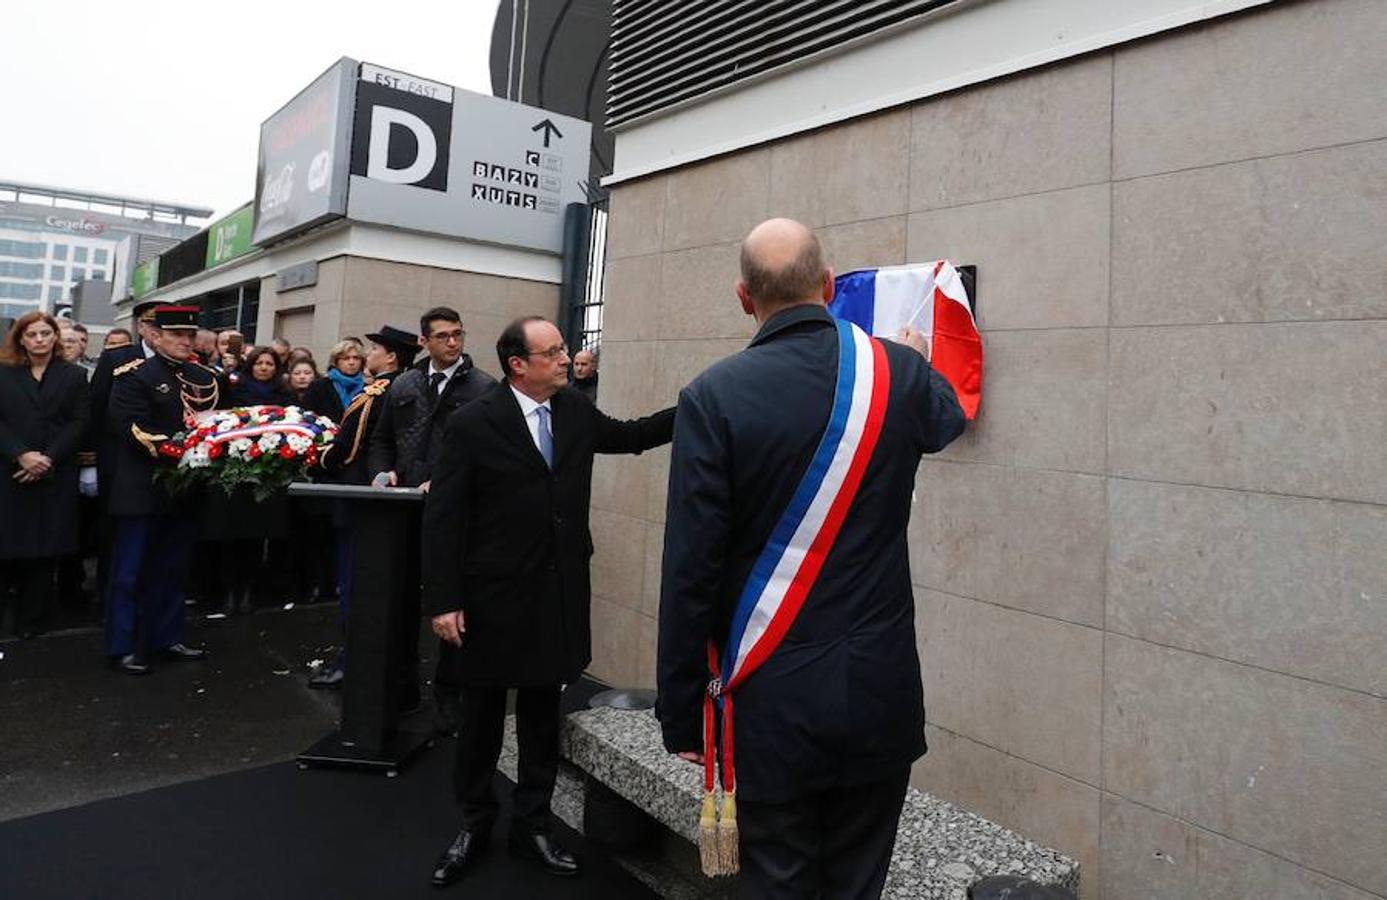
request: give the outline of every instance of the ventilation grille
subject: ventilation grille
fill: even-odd
[[[614,0],[607,120],[608,127],[614,127],[802,59],[811,54],[837,47],[922,15],[958,0]]]

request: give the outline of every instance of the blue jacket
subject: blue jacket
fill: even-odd
[[[883,430],[857,496],[816,583],[781,646],[735,695],[735,740],[739,795],[752,801],[781,802],[815,791],[879,780],[925,753],[924,714],[906,534],[920,455],[942,449],[963,431],[964,418],[951,386],[913,349],[885,340],[891,382]],[[822,306],[805,304],[782,311],[765,322],[747,349],[710,367],[680,393],[670,474],[660,610],[657,711],[669,751],[701,750],[702,697],[707,683],[706,640],[725,645],[733,608],[752,567],[812,458],[826,425],[835,388],[838,341],[832,318]]]

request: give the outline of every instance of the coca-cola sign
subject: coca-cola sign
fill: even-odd
[[[261,246],[292,235],[346,212],[347,182],[347,162],[357,70],[357,62],[343,58],[262,124],[254,212],[253,244]]]

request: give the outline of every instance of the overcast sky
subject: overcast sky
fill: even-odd
[[[343,55],[490,95],[488,53],[497,0],[333,0],[230,0],[214,3],[161,0],[48,0],[5,3],[3,48],[0,52],[0,178],[213,207],[220,216],[253,198],[260,123]]]

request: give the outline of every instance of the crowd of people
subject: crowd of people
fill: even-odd
[[[186,659],[202,654],[183,645],[181,624],[169,631],[168,646],[150,647],[150,635],[136,636],[137,619],[153,622],[182,616],[166,608],[152,616],[137,557],[153,554],[130,546],[133,531],[144,544],[151,536],[131,519],[166,512],[146,472],[153,460],[140,459],[132,490],[115,473],[128,452],[150,456],[112,402],[117,389],[145,360],[158,357],[178,368],[166,391],[153,384],[155,398],[177,398],[179,411],[262,404],[299,406],[343,425],[342,439],[310,474],[314,481],[419,485],[428,482],[429,458],[437,456],[443,418],[490,383],[464,352],[460,316],[448,307],[430,310],[421,324],[424,334],[388,325],[365,337],[348,336],[333,345],[321,365],[312,350],[278,338],[250,347],[238,331],[200,329],[185,311],[159,326],[156,303],[138,305],[134,330],[116,327],[106,333],[99,353],[89,356],[89,329],[79,323],[34,311],[13,322],[0,349],[0,450],[13,462],[11,476],[0,488],[0,631],[30,639],[56,626],[105,622],[114,667],[138,675],[149,671],[148,651],[182,647]],[[284,494],[257,503],[245,489],[228,494],[216,489],[200,492],[177,511],[175,531],[191,537],[185,577],[167,589],[171,600],[212,615],[242,615],[261,606],[346,600],[350,589],[351,527],[342,512],[326,504],[290,503]],[[342,684],[344,653],[312,677],[313,686],[331,688]],[[455,718],[446,660],[439,673],[445,727]],[[396,393],[419,402],[386,404],[375,402],[401,373],[410,373]],[[589,352],[574,377],[591,399],[596,377]],[[190,344],[186,360],[172,360],[161,344],[173,335]],[[211,387],[190,398],[187,372],[202,371]],[[155,534],[154,541],[166,554],[169,542]],[[419,705],[417,695],[403,698],[406,708]],[[377,447],[369,438],[383,424]]]
[[[335,344],[321,373],[311,352],[279,339],[247,349],[240,334],[199,330],[197,307],[150,303],[137,308],[137,334],[113,330],[96,364],[85,362],[85,332],[37,311],[16,320],[0,349],[0,449],[14,465],[0,488],[0,562],[19,634],[41,632],[60,588],[96,553],[109,663],[119,672],[145,676],[158,661],[201,660],[208,650],[184,644],[185,587],[230,615],[248,612],[264,597],[339,598],[344,626],[352,603],[352,559],[371,535],[357,532],[347,506],[316,507],[218,492],[174,499],[157,485],[158,447],[200,411],[239,405],[297,404],[341,424],[335,441],[320,454],[313,478],[347,485],[419,488],[426,498],[395,603],[404,604],[383,675],[397,714],[421,707],[417,628],[422,613],[440,642],[433,697],[439,728],[457,734],[454,785],[462,825],[433,865],[432,884],[449,886],[484,856],[499,814],[494,776],[512,689],[519,756],[507,849],[558,876],[578,875],[582,864],[554,835],[550,805],[559,762],[559,696],[591,663],[589,502],[594,454],[638,453],[673,441],[658,626],[657,713],[667,750],[704,769],[705,796],[699,821],[701,860],[710,875],[741,871],[745,897],[879,896],[912,763],[927,749],[906,539],[917,462],[957,438],[966,422],[954,390],[930,365],[929,338],[908,326],[885,342],[827,313],[836,286],[815,234],[797,221],[772,219],[743,241],[737,297],[758,328],[749,348],[710,367],[680,392],[677,405],[631,421],[612,420],[596,406],[596,362],[586,350],[572,355],[554,323],[535,315],[510,322],[495,345],[500,382],[473,364],[459,313],[439,306],[422,314],[418,333],[392,326]],[[315,688],[339,687],[347,664],[346,648],[309,681]]]

